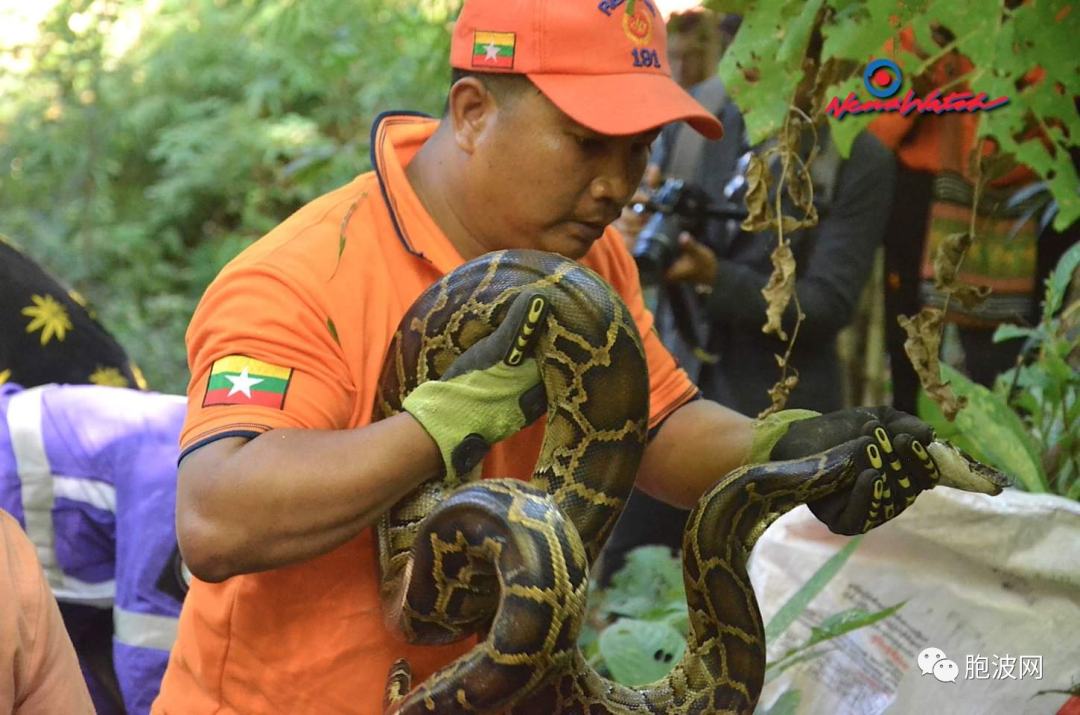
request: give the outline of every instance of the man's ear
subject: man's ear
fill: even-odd
[[[470,154],[474,152],[480,136],[493,120],[497,108],[495,98],[479,79],[472,77],[466,77],[455,83],[450,90],[449,99],[448,115],[452,125],[455,142],[462,151]]]

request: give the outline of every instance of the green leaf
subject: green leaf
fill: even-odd
[[[774,642],[803,613],[808,605],[827,585],[849,559],[864,537],[860,535],[850,538],[847,544],[827,561],[796,591],[770,620],[765,629],[766,643]]]
[[[830,133],[840,155],[847,159],[850,155],[852,146],[857,136],[879,115],[875,113],[869,113],[854,115],[848,114],[838,119],[829,115],[829,122]],[[835,96],[842,102],[852,92],[859,94],[864,88],[861,72],[836,86],[835,95],[830,91],[830,96]]]
[[[833,650],[830,648],[817,648],[817,649],[804,652],[790,658],[772,663],[767,666],[766,674],[763,683],[767,684],[771,682],[788,669],[801,663],[813,660]]]
[[[647,684],[663,678],[682,657],[686,644],[685,638],[676,630],[669,625],[636,619],[622,618],[606,628],[599,636],[599,650],[615,681],[630,686]]]
[[[1066,414],[1066,425],[1072,426],[1080,416],[1080,398],[1077,397],[1074,391],[1073,396],[1073,401]],[[1071,436],[1075,438],[1080,437],[1080,433],[1074,430]]]
[[[1018,383],[1021,387],[1041,390],[1045,390],[1053,387],[1054,381],[1042,362],[1037,362],[1030,365],[1022,366],[1020,375],[1018,379]]]
[[[1054,43],[1073,41],[1080,33],[1080,13],[1075,5],[1062,17],[1058,16],[1070,5],[1069,0],[1041,0],[1036,3],[1025,3],[1012,11],[1012,20],[1017,26],[1017,36],[1025,39],[1023,46],[1024,54],[1032,66],[1040,66],[1054,80],[1062,83],[1070,96],[1080,94],[1080,76],[1076,75],[1076,53],[1059,51],[1062,46]]]
[[[834,639],[849,632],[871,625],[891,616],[901,608],[905,602],[901,602],[895,605],[873,613],[857,608],[848,609],[827,618],[817,627],[812,628],[811,637],[802,645],[791,649],[773,665],[780,666],[786,660],[803,652],[823,642]]]
[[[1008,324],[1002,324],[996,329],[992,338],[994,343],[1000,343],[1019,338],[1027,338],[1036,336],[1040,334],[1037,329],[1025,328],[1016,325]]]
[[[769,710],[767,715],[796,715],[798,708],[802,701],[802,691],[789,689],[783,693]]]
[[[1020,484],[1030,492],[1048,492],[1048,484],[1039,456],[1039,452],[1016,413],[1008,406],[1002,397],[973,382],[951,367],[941,364],[942,381],[951,384],[956,395],[968,398],[968,405],[960,411],[955,421],[958,429],[976,447],[977,458],[1015,477]]]
[[[955,36],[955,42],[960,52],[969,58],[977,66],[988,66],[997,59],[998,35],[1003,32],[1012,33],[1012,25],[1003,25],[1002,20],[1001,5],[999,0],[965,0],[961,2],[934,2],[928,8],[928,14],[932,22],[936,22],[951,31]],[[1008,59],[1002,56],[1001,61]]]
[[[1036,397],[1030,392],[1025,390],[1021,392],[1014,398],[1013,403],[1018,409],[1031,414],[1036,414],[1040,407],[1040,403]]]
[[[707,8],[719,13],[739,15],[745,15],[754,11],[755,7],[758,3],[757,0],[706,0],[703,4]]]
[[[856,3],[834,0],[828,2],[835,10],[832,20],[821,29],[824,39],[822,50],[822,61],[832,58],[852,60],[862,65],[881,54],[882,48],[886,41],[895,36],[896,32],[888,17],[896,13],[898,4],[893,0],[867,0]],[[859,86],[863,85],[859,73]]]
[[[733,43],[725,52],[720,64],[719,73],[729,94],[743,111],[750,144],[755,145],[777,132],[782,126],[795,89],[803,75],[801,67],[816,14],[824,0],[761,0],[752,12],[745,16]]]
[[[686,599],[681,561],[673,555],[667,546],[645,546],[636,548],[627,553],[624,566],[613,576],[610,587],[605,591],[600,610],[605,613],[645,619],[659,608],[665,611],[672,608],[680,608],[685,611]]]
[[[327,318],[327,326],[330,333],[335,342],[340,346],[341,345],[338,333],[335,325],[332,319]]]
[[[1074,379],[1076,375],[1076,371],[1067,363],[1058,350],[1046,350],[1043,357],[1049,373],[1056,383],[1056,388],[1055,392],[1060,390],[1061,386],[1068,383]],[[1069,346],[1065,343],[1063,352],[1069,352]]]
[[[1048,281],[1047,286],[1046,303],[1043,310],[1046,315],[1053,315],[1057,313],[1066,295],[1074,273],[1080,265],[1080,241],[1071,247],[1062,255]]]

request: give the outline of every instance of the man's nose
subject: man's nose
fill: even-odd
[[[626,203],[640,180],[640,175],[635,176],[636,168],[633,161],[629,157],[623,156],[612,156],[604,163],[601,171],[594,179],[591,186],[592,199],[599,201],[610,201],[621,207]]]

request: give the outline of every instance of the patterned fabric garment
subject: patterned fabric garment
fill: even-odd
[[[27,386],[50,383],[93,384],[146,389],[145,382],[137,366],[130,362],[125,352],[112,336],[96,322],[81,296],[64,285],[0,235],[0,376],[0,384],[11,381]]]
[[[50,385],[27,389],[10,383],[0,387],[0,505],[21,523],[34,545],[54,594],[65,610],[66,626],[75,635],[102,609],[111,609],[114,623],[112,653],[122,698],[129,714],[147,713],[158,690],[177,631],[177,621],[186,589],[176,541],[174,518],[179,433],[187,405],[182,397],[99,386]],[[103,694],[90,687],[97,705]]]

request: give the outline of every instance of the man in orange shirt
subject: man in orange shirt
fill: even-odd
[[[663,19],[649,0],[590,3],[543,0],[467,0],[454,31],[451,61],[455,74],[443,121],[407,114],[385,114],[376,121],[371,144],[374,171],[307,205],[228,265],[205,293],[187,334],[191,379],[178,486],[177,537],[194,577],[155,713],[380,713],[386,674],[396,658],[409,658],[417,683],[467,649],[470,643],[420,648],[396,642],[383,625],[371,526],[389,507],[424,480],[458,468],[453,455],[474,432],[495,447],[484,462],[484,476],[528,477],[542,437],[540,424],[518,431],[527,421],[519,399],[540,380],[532,359],[515,368],[485,365],[475,352],[498,352],[499,331],[459,357],[454,381],[422,384],[400,414],[373,424],[370,417],[384,356],[401,317],[423,290],[466,261],[497,249],[538,248],[579,260],[606,278],[625,299],[644,338],[651,386],[650,438],[637,485],[671,503],[690,507],[720,476],[746,462],[806,455],[858,437],[880,420],[893,435],[904,469],[885,476],[868,469],[851,492],[814,507],[833,529],[852,534],[866,527],[872,487],[887,479],[899,511],[933,481],[910,450],[912,439],[929,440],[929,428],[913,418],[884,411],[849,411],[816,418],[812,411],[788,411],[759,423],[703,399],[651,330],[652,318],[643,304],[633,261],[611,224],[642,178],[651,143],[664,124],[682,119],[713,140],[723,133],[719,122],[668,75]]]
[[[92,715],[94,709],[70,638],[32,543],[16,519],[0,509],[0,641],[0,712],[15,715],[41,715],[55,713],[75,715]]]

